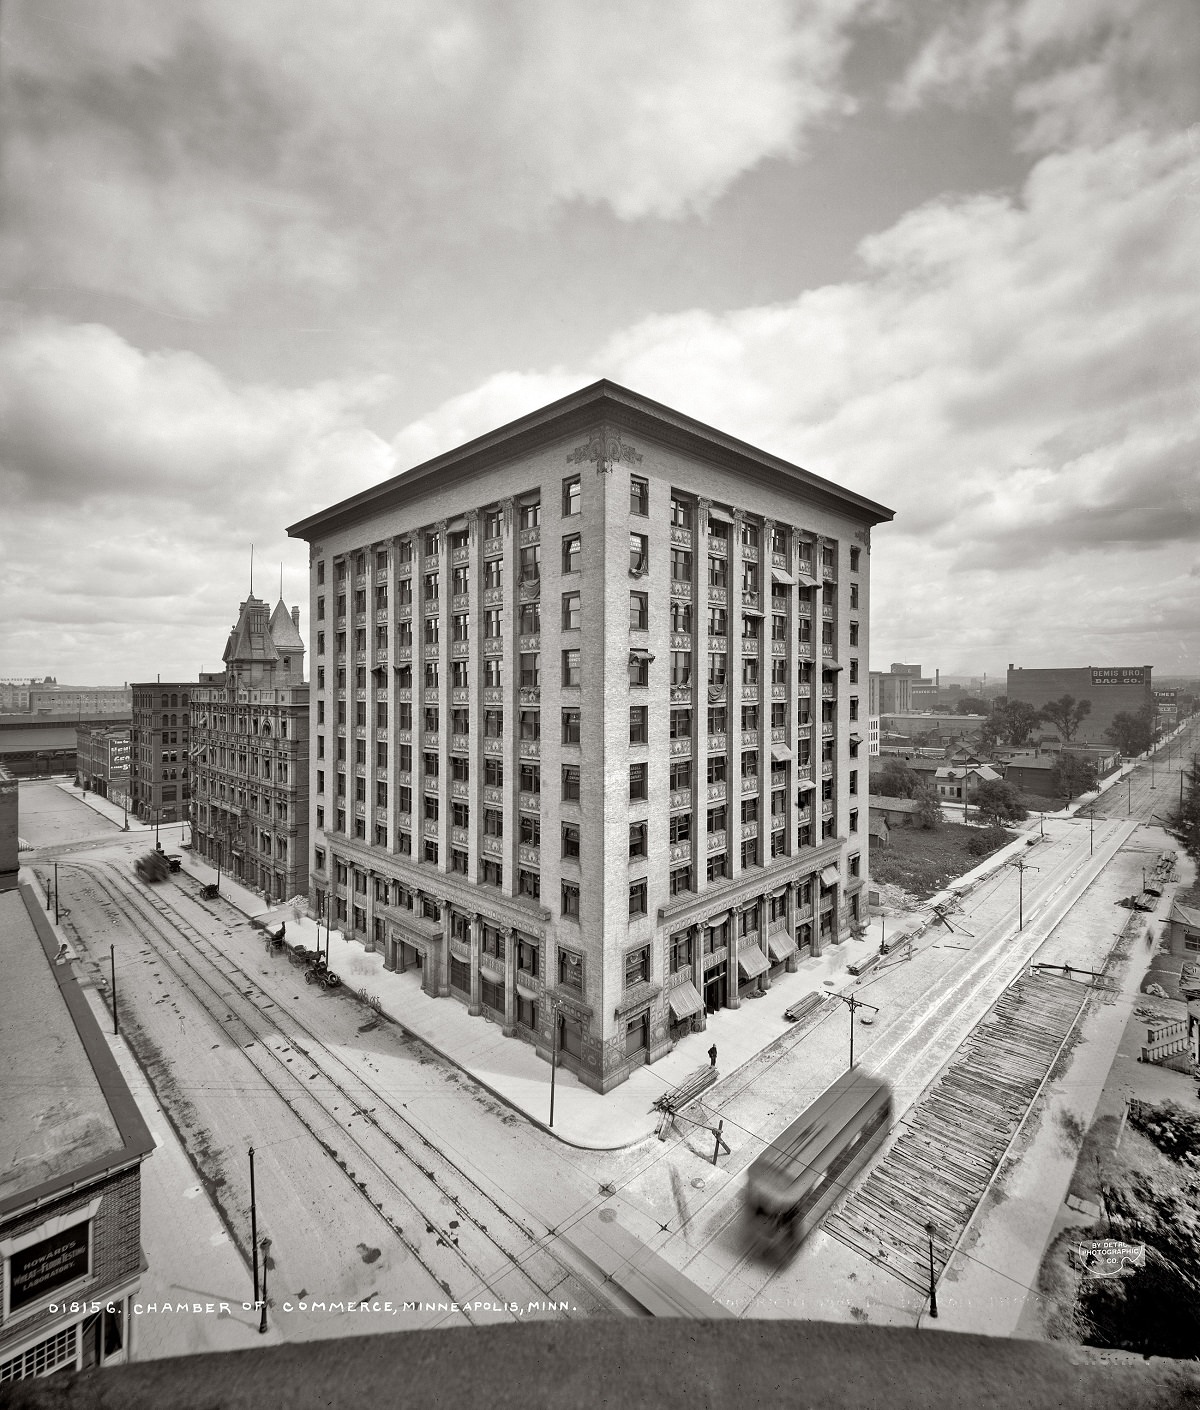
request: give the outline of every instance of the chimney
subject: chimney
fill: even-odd
[[[1008,662],[1008,670],[1011,672],[1014,668],[1014,664],[1010,662],[1009,664]]]
[[[935,668],[935,688],[940,689],[940,668]]]
[[[298,605],[291,608],[291,616],[294,624],[299,631],[300,610]]]

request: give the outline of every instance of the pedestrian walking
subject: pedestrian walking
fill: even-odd
[[[715,1069],[717,1061],[717,1048],[714,1042],[708,1051],[708,1055],[710,1059],[710,1064]]]

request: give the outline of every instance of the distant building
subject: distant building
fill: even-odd
[[[6,1079],[0,1134],[0,1256],[3,1296],[0,1312],[0,1389],[12,1382],[122,1362],[132,1358],[135,1324],[130,1312],[141,1274],[141,1164],[155,1145],[66,958],[58,960],[58,943],[28,886],[0,893],[0,1056]]]
[[[54,685],[30,686],[28,709],[34,715],[68,716],[74,718],[99,715],[128,714],[132,707],[132,693],[130,687],[94,687],[62,686]]]
[[[131,789],[133,805],[138,818],[145,822],[175,823],[188,817],[190,800],[188,760],[190,695],[195,688],[195,682],[133,684],[133,726],[131,734]]]
[[[882,795],[870,794],[868,798],[870,821],[881,820],[892,828],[911,825],[914,817],[921,807],[920,800],[888,797]]]
[[[1170,954],[1191,956],[1200,953],[1200,908],[1174,901],[1171,905],[1167,921],[1166,932],[1169,943]]]
[[[937,770],[935,776],[935,787],[939,798],[951,801],[969,802],[974,798],[980,783],[999,781],[1002,775],[987,764],[947,764]]]
[[[1109,744],[1105,734],[1118,713],[1153,715],[1152,666],[1061,668],[1033,669],[1017,668],[1010,664],[1008,669],[1007,696],[1009,701],[1023,701],[1039,709],[1069,693],[1076,701],[1088,700],[1092,708],[1073,735],[1073,741],[1079,743]]]
[[[309,686],[304,680],[305,645],[299,630],[299,607],[288,610],[281,599],[271,613],[266,602],[251,595],[241,605],[224,652],[225,672],[204,674],[192,693],[192,754],[194,761],[193,838],[200,855],[230,871],[235,878],[280,900],[309,893]],[[336,741],[340,755],[346,751],[346,738]],[[366,742],[353,746],[365,755]]]
[[[986,722],[988,716],[951,713],[923,713],[900,714],[883,712],[882,727],[885,733],[901,734],[911,739],[932,735],[943,745],[978,733]]]
[[[17,777],[60,775],[74,776],[77,770],[77,721],[64,717],[7,713],[0,717],[0,761]],[[128,725],[129,715],[89,720],[89,724]]]
[[[923,680],[923,667],[919,664],[909,664],[894,662],[889,667],[890,674],[894,676],[901,676]]]
[[[913,678],[907,675],[870,671],[869,676],[870,713],[878,716],[913,713]]]

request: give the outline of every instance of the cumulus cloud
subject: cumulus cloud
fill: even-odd
[[[535,225],[569,202],[602,203],[624,220],[677,217],[706,207],[743,173],[768,157],[793,153],[810,127],[850,106],[839,79],[849,27],[868,0],[818,0],[798,16],[787,0],[684,0],[668,6],[559,0],[502,8],[483,0],[347,0],[299,11],[289,0],[200,0],[186,7],[98,0],[81,11],[58,0],[26,1],[9,20],[4,53],[10,221],[4,253],[25,278],[63,281],[204,315],[223,307],[234,290],[274,278],[336,293],[354,284],[367,263],[406,261],[433,230],[453,240],[487,227]]]

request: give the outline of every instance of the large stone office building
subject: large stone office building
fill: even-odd
[[[130,739],[130,789],[132,804],[138,818],[147,823],[173,823],[187,819],[190,812],[190,784],[188,763],[190,696],[195,687],[195,682],[157,682],[132,684],[133,718]]]
[[[313,906],[401,971],[417,967],[426,992],[456,998],[548,1057],[554,1044],[585,1083],[604,1091],[750,990],[846,935],[861,912],[867,865],[867,681],[870,531],[890,510],[609,382],[601,382],[291,526],[310,545],[314,691],[312,708]]]

